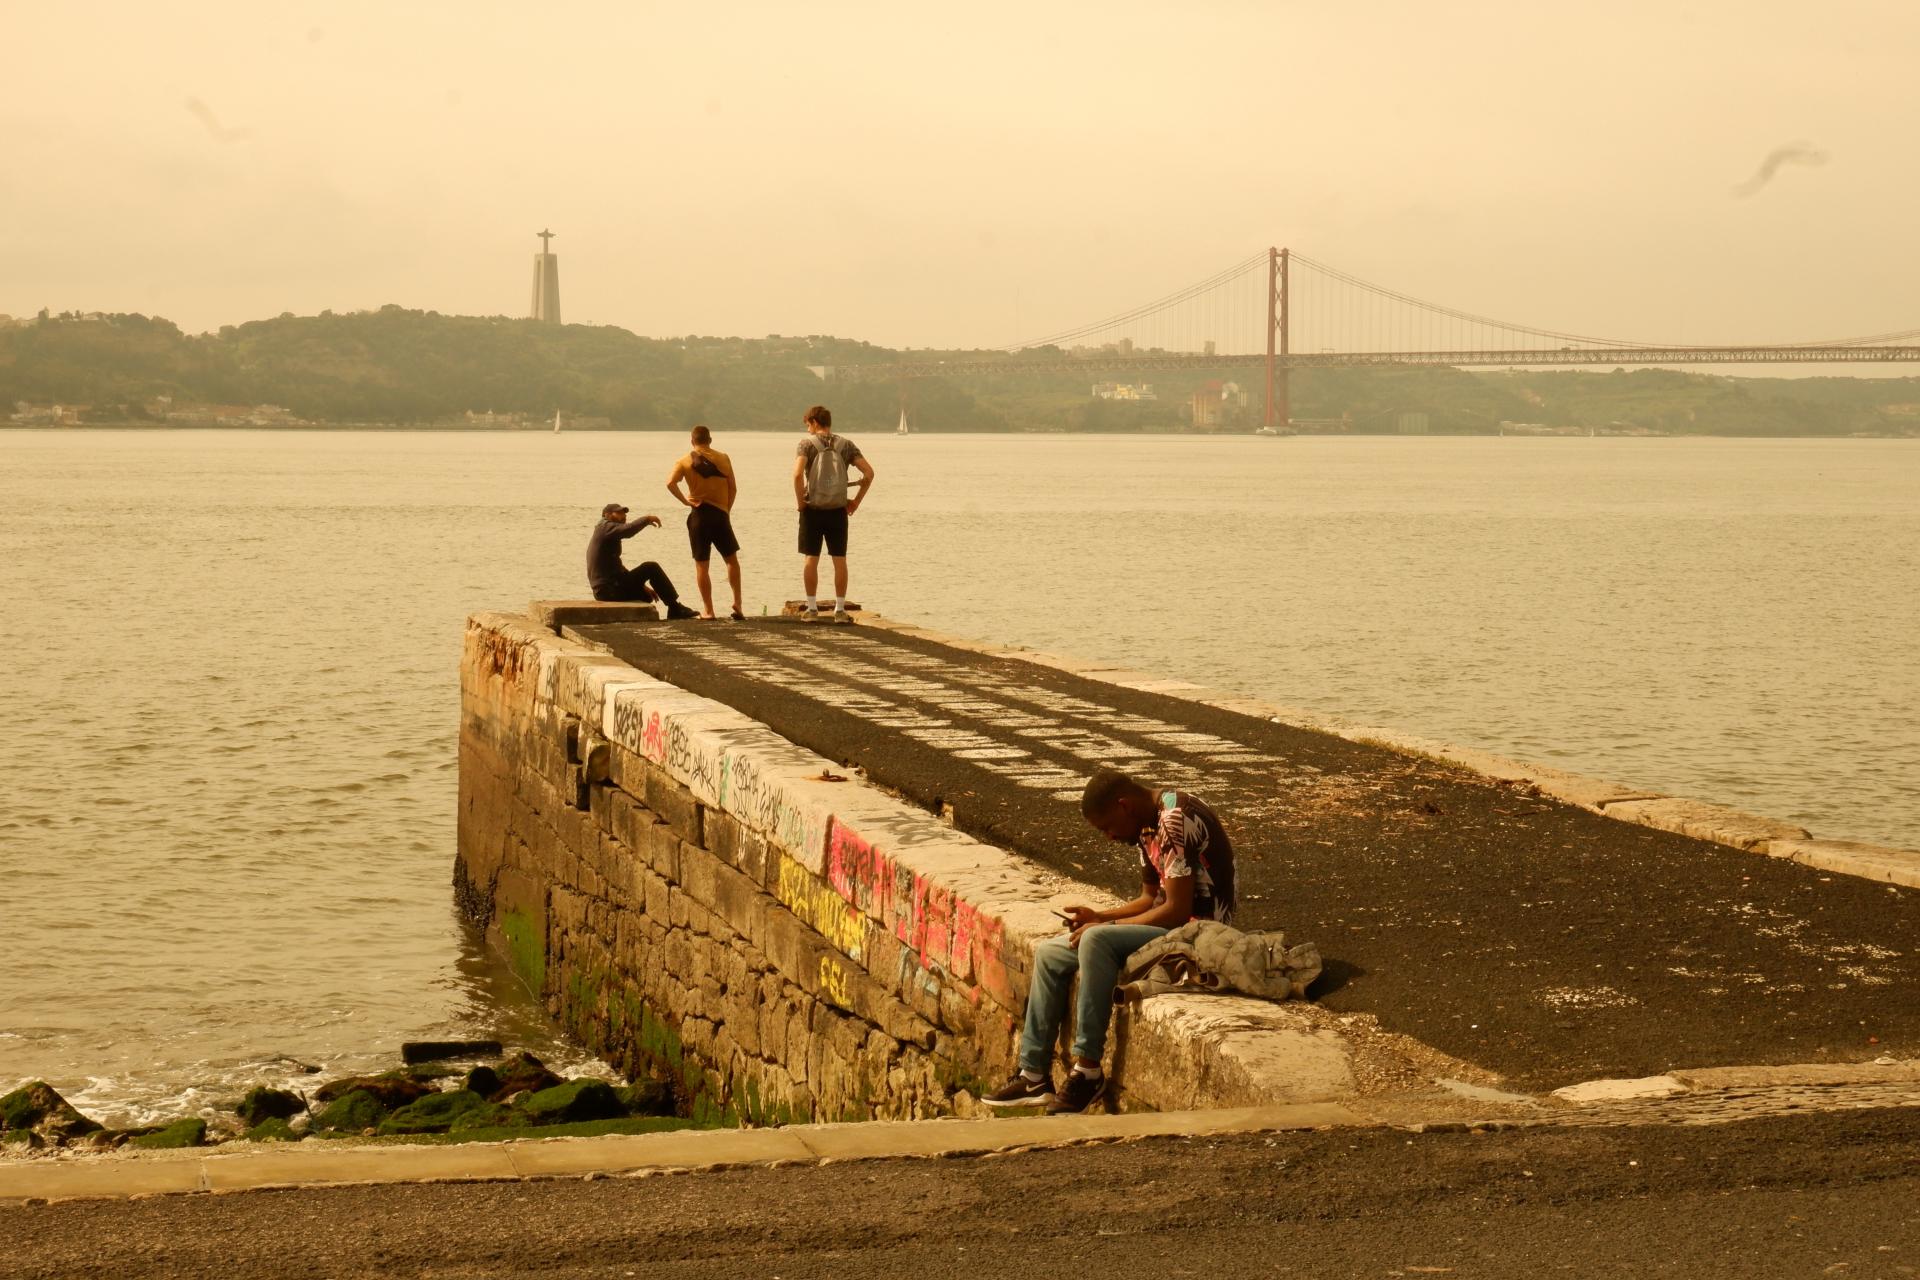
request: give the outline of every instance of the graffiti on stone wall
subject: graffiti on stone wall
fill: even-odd
[[[849,976],[842,965],[831,955],[821,954],[818,964],[818,980],[822,993],[828,1001],[844,1009],[851,1009]]]
[[[777,899],[836,948],[855,961],[864,958],[867,920],[860,912],[802,865],[781,855],[775,889]]]
[[[902,944],[904,952],[926,973],[946,976],[968,988],[976,1001],[982,990],[1005,1002],[1012,998],[1003,957],[1004,933],[1000,921],[983,913],[944,887],[900,864],[847,825],[833,819],[828,829],[826,875],[830,888]]]

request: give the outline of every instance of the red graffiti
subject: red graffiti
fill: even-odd
[[[666,740],[665,727],[660,713],[656,710],[649,717],[642,739],[642,748],[645,755],[656,762],[664,760],[666,753]]]
[[[922,968],[950,975],[959,982],[973,982],[976,1001],[981,988],[1005,1004],[1013,999],[1002,954],[1004,935],[1001,923],[956,897],[951,889],[932,882],[897,863],[857,833],[834,819],[830,824],[826,860],[826,878],[840,896],[880,924],[914,955]]]

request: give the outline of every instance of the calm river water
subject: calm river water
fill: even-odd
[[[406,1037],[492,1034],[562,1057],[524,995],[474,946],[451,912],[459,642],[466,612],[582,593],[582,544],[601,503],[617,499],[670,517],[635,543],[691,590],[691,570],[663,476],[685,445],[677,434],[90,432],[0,432],[0,632],[8,657],[0,738],[0,1089],[42,1075],[104,1121],[211,1104],[238,1083],[287,1074],[281,1055],[335,1069],[384,1064]],[[1104,658],[1801,822],[1817,832],[1920,847],[1920,443],[1893,441],[1785,441],[889,436],[862,439],[880,474],[872,502],[856,519],[853,597],[879,610],[953,632]],[[788,481],[794,434],[723,434],[741,477],[740,528],[750,611],[798,594]]]

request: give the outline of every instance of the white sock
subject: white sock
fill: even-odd
[[[1074,1074],[1078,1075],[1091,1080],[1098,1080],[1103,1078],[1103,1068],[1099,1066],[1087,1067],[1076,1064],[1072,1069]]]
[[[809,609],[817,609],[817,604],[816,597],[812,595],[806,596],[806,607]]]
[[[844,596],[836,596],[835,610],[844,612],[846,607],[846,600]]]
[[[1045,1078],[1039,1073],[1023,1068],[1020,1071],[1021,1077],[1030,1082],[1036,1083],[1041,1081]]]

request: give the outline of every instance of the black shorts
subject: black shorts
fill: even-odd
[[[710,504],[703,504],[689,511],[687,525],[694,562],[705,563],[709,561],[711,551],[718,551],[723,559],[734,556],[738,552],[739,544],[732,528],[728,512]]]
[[[823,540],[829,556],[842,557],[847,552],[848,518],[846,508],[809,508],[800,510],[798,548],[801,555],[812,557],[819,556]]]

